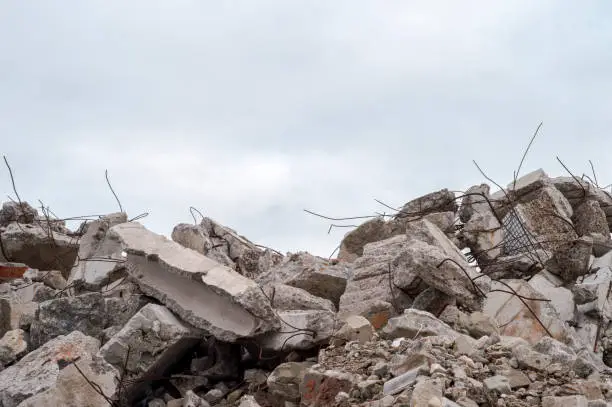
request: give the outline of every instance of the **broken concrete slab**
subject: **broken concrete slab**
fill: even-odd
[[[31,343],[34,348],[38,348],[48,341],[60,335],[66,335],[74,331],[79,331],[87,335],[101,340],[102,332],[107,324],[108,317],[105,311],[104,297],[99,293],[90,293],[74,297],[65,297],[50,300],[40,303],[30,330]]]
[[[28,203],[24,201],[20,202],[8,201],[9,202],[4,202],[0,211],[0,227],[9,225],[11,223],[32,224],[39,217],[37,210]]]
[[[484,208],[480,211],[474,213],[468,221],[464,224],[460,234],[461,238],[470,249],[471,253],[483,267],[491,263],[502,254],[503,229],[499,221],[493,212],[488,208]]]
[[[282,311],[278,312],[278,316],[281,321],[282,325],[280,332],[268,333],[257,339],[262,350],[279,352],[295,350],[303,350],[310,349],[319,344],[326,343],[339,327],[334,313],[330,311],[318,310],[296,310],[292,311]]]
[[[23,315],[33,315],[38,307],[37,303],[33,302],[34,297],[38,289],[44,286],[42,283],[28,283],[23,280],[15,280],[16,285],[12,286],[5,292],[0,295],[0,335],[4,335],[9,330],[21,328],[20,321]]]
[[[374,329],[371,323],[364,317],[357,315],[349,315],[338,325],[342,325],[333,336],[332,340],[335,345],[339,346],[347,342],[356,341],[361,344],[364,344],[372,339],[374,334]]]
[[[200,341],[203,332],[182,322],[165,307],[157,304],[148,304],[129,320],[121,330],[115,335],[99,350],[99,354],[109,363],[119,369],[125,369],[125,379],[135,383],[127,392],[133,398],[140,397],[144,383],[139,380],[145,377],[163,377],[171,366]]]
[[[368,319],[376,329],[381,328],[391,316],[398,314],[405,308],[409,307],[413,299],[405,293],[419,288],[423,285],[421,279],[407,267],[403,251],[408,241],[406,235],[400,235],[379,242],[367,244],[364,249],[364,255],[355,261],[353,274],[340,300],[339,309],[340,316],[345,317],[349,315],[360,315]]]
[[[428,312],[412,309],[406,309],[402,315],[397,317],[391,318],[383,329],[382,334],[389,339],[401,338],[403,337],[410,338],[430,336],[439,336],[446,335],[455,337],[460,335],[449,326],[435,317],[435,316]]]
[[[43,271],[35,269],[28,269],[26,273],[24,274],[24,278],[28,278],[34,282],[42,282],[47,286],[56,290],[61,290],[65,289],[67,285],[67,281],[59,270],[55,270]]]
[[[591,254],[593,246],[593,242],[592,237],[584,236],[579,238],[564,242],[556,247],[552,257],[545,263],[546,269],[552,273],[558,275],[564,282],[569,283],[575,282],[577,278],[589,273],[589,263],[591,258]]]
[[[149,231],[137,223],[125,223],[112,227],[126,247],[128,271],[145,294],[157,299],[188,323],[209,332],[220,340],[233,342],[240,338],[251,337],[280,329],[280,323],[267,299],[258,284],[233,270],[219,264],[203,255]]]
[[[17,262],[26,264],[30,267],[42,270],[60,270],[66,278],[77,257],[79,245],[77,240],[69,236],[52,231],[37,224],[25,224],[11,223],[0,231],[0,235],[4,247],[3,251],[11,262]]]
[[[540,293],[546,298],[550,300],[550,304],[554,307],[562,321],[573,321],[574,317],[575,305],[571,291],[563,286],[564,284],[562,280],[553,274],[546,270],[543,270],[530,279],[529,283],[536,291]]]
[[[572,218],[576,231],[579,236],[588,236],[592,233],[598,233],[610,239],[610,229],[608,225],[605,212],[601,208],[600,203],[592,199],[588,199],[576,207]]]
[[[337,395],[341,392],[349,393],[361,381],[357,375],[331,370],[323,370],[313,367],[307,371],[301,384],[300,383],[301,405],[308,407],[325,407],[333,404]]]
[[[396,216],[398,218],[416,216],[423,216],[431,213],[440,212],[457,212],[458,206],[457,208],[456,198],[454,193],[445,188],[441,190],[424,195],[405,204]]]
[[[562,243],[578,238],[571,221],[572,211],[571,205],[559,191],[552,187],[545,187],[530,194],[529,200],[515,204],[503,217],[504,248],[503,255],[509,255],[542,249],[548,252],[552,252]]]
[[[315,296],[303,289],[279,283],[270,283],[262,287],[267,296],[270,298],[271,304],[275,309],[284,311],[291,310],[326,310],[335,312],[336,308],[330,300]]]
[[[0,340],[0,368],[9,364],[11,364],[23,356],[27,352],[28,346],[26,339],[26,333],[21,329],[15,329],[7,332]]]
[[[296,287],[304,290],[315,296],[330,300],[335,305],[339,304],[340,298],[346,289],[347,281],[352,272],[351,267],[345,264],[334,264],[327,260],[320,257],[314,256],[306,252],[299,252],[286,257],[284,261],[257,279],[261,283],[279,282],[291,286]]]
[[[453,261],[448,261],[449,257],[440,248],[421,241],[414,240],[406,249],[407,256],[408,268],[418,275],[426,284],[456,299],[458,303],[474,310],[480,308],[480,303],[484,298],[485,292],[472,281],[470,280],[468,272],[470,267],[465,260],[463,264]]]
[[[44,407],[53,406],[76,407],[88,406],[93,407],[105,407],[110,404],[106,397],[112,400],[119,391],[119,371],[98,356],[85,355],[76,362],[61,369],[54,386],[21,402],[17,407]],[[95,384],[96,388],[91,385]]]
[[[554,307],[547,302],[545,297],[531,286],[528,282],[521,280],[506,280],[502,282],[493,282],[492,289],[484,303],[483,312],[492,317],[500,324],[500,335],[521,337],[533,344],[539,341],[542,337],[547,336],[547,330],[556,339],[562,342],[567,343],[573,340],[572,334],[568,325],[560,319]],[[526,303],[533,312],[533,314],[514,293],[521,295]],[[538,321],[542,321],[542,326]],[[541,299],[545,301],[536,300]]]
[[[364,247],[369,243],[375,242],[389,238],[389,229],[386,223],[382,217],[378,217],[367,221],[358,226],[356,229],[346,233],[340,245],[338,256],[338,258],[347,262],[352,262],[362,255]]]
[[[549,254],[541,250],[536,250],[533,254],[529,253],[523,253],[506,256],[500,256],[493,262],[483,267],[483,273],[493,279],[518,279],[531,277],[539,272],[544,268],[544,264],[539,261],[539,259],[547,259]]]
[[[15,407],[23,401],[56,386],[62,368],[71,363],[81,358],[86,358],[98,351],[99,341],[85,335],[80,332],[76,331],[66,335],[60,336],[48,342],[38,349],[28,354],[15,364],[0,372],[0,404],[4,407]]]
[[[72,269],[68,280],[69,284],[78,284],[89,290],[96,290],[108,283],[123,277],[125,268],[122,253],[124,248],[117,235],[110,232],[113,226],[128,222],[126,213],[121,212],[107,215],[85,224],[78,253],[79,259]]]
[[[467,223],[472,216],[476,213],[482,212],[493,211],[488,201],[490,197],[490,186],[486,184],[481,184],[479,185],[475,185],[467,189],[462,199],[459,211],[459,217],[462,222]]]

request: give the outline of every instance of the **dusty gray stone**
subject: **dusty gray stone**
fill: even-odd
[[[48,342],[38,349],[28,354],[15,364],[0,372],[0,404],[4,407],[14,407],[26,399],[57,386],[59,376],[61,372],[60,366],[64,366],[80,358],[87,358],[96,353],[99,347],[99,340],[86,336],[80,332],[76,331],[64,336],[60,336]]]
[[[110,232],[113,226],[125,223],[129,220],[126,213],[121,212],[107,215],[84,225],[84,234],[79,241],[80,245],[78,254],[80,259],[88,259],[84,261],[78,261],[71,270],[68,282],[72,284],[82,284],[85,288],[95,290],[110,282],[124,277],[125,265],[120,262],[124,260],[122,253],[124,246],[117,235]]]
[[[459,217],[462,222],[467,223],[474,213],[483,212],[492,210],[487,200],[490,196],[490,186],[486,184],[482,184],[478,185],[475,185],[469,188],[462,199],[460,208],[459,209]]]
[[[63,276],[60,270],[41,271],[34,269],[30,269],[24,274],[24,278],[28,278],[34,282],[42,282],[47,286],[54,289],[58,290],[62,290],[66,288],[67,284],[66,280]]]
[[[502,375],[496,375],[491,377],[486,378],[483,382],[486,389],[492,396],[498,396],[501,394],[507,394],[511,393],[511,388],[510,383],[508,378]]]
[[[238,407],[261,407],[257,402],[253,396],[249,395],[245,395],[240,399],[240,403]]]
[[[322,310],[295,310],[293,311],[282,311],[278,312],[279,319],[281,320],[282,326],[279,332],[274,332],[266,334],[259,338],[258,341],[262,349],[274,351],[285,351],[310,349],[318,344],[327,342],[337,329],[337,321],[333,312]],[[316,332],[316,336],[311,335],[313,331]],[[301,333],[295,330],[300,329]]]
[[[486,265],[483,267],[484,273],[494,279],[518,279],[532,276],[543,270],[543,264],[537,259],[542,259],[543,262],[548,258],[548,254],[538,249],[535,253],[510,255],[497,257],[496,261]]]
[[[0,335],[4,335],[8,331],[14,329],[22,328],[21,319],[32,319],[38,307],[37,303],[33,302],[34,296],[36,292],[44,284],[40,283],[28,283],[23,280],[13,282],[17,284],[13,286],[7,284],[5,293],[0,294]]]
[[[21,329],[15,329],[7,332],[0,340],[0,367],[14,362],[26,353],[28,348],[28,344],[26,341],[26,333]]]
[[[360,315],[368,319],[376,329],[382,328],[390,317],[398,314],[401,310],[410,306],[414,300],[404,292],[416,291],[421,287],[426,288],[417,274],[407,267],[407,257],[404,252],[408,239],[406,235],[400,235],[379,242],[367,244],[364,249],[364,255],[354,262],[354,271],[340,300],[339,313],[342,318],[351,315]]]
[[[531,349],[527,346],[523,345],[514,349],[513,353],[517,360],[520,367],[530,369],[536,371],[546,371],[546,369],[553,361],[552,357],[536,351]]]
[[[37,224],[27,224],[11,223],[2,230],[0,230],[0,236],[3,242],[4,251],[9,258],[6,260],[27,264],[29,267],[41,270],[59,270],[66,276],[70,271],[77,257],[79,245],[77,240],[66,235],[50,230],[43,224],[44,228]]]
[[[142,295],[136,294],[126,294],[126,295],[119,297],[104,298],[105,311],[108,318],[107,322],[107,326],[117,326],[120,328],[124,326],[138,311],[150,302],[150,299]]]
[[[448,305],[455,305],[456,301],[454,297],[432,287],[429,287],[417,296],[411,306],[411,308],[426,311],[436,315],[439,315]]]
[[[155,304],[148,304],[129,320],[123,328],[115,335],[100,349],[99,354],[108,362],[119,369],[126,368],[126,379],[135,380],[137,384],[125,393],[130,393],[134,397],[142,391],[142,386],[138,384],[138,380],[146,376],[157,377],[164,376],[169,368],[187,352],[198,343],[202,335],[201,331],[190,326],[181,321],[165,307]]]
[[[381,332],[387,339],[392,339],[404,337],[409,338],[414,338],[418,333],[418,337],[447,335],[456,337],[460,335],[449,326],[436,318],[431,314],[427,312],[413,309],[406,309],[402,315],[397,317],[391,318]]]
[[[587,236],[593,233],[597,233],[607,237],[609,242],[610,236],[610,230],[607,222],[606,215],[597,201],[593,199],[588,199],[576,207],[572,218],[576,231],[579,236]]]
[[[339,304],[340,298],[346,289],[347,281],[351,274],[351,268],[344,264],[335,264],[325,259],[310,254],[305,252],[300,252],[284,258],[284,261],[269,271],[257,281],[264,283],[273,282],[279,282],[284,284],[302,289],[315,296],[330,300],[335,305]]]
[[[576,284],[571,287],[571,291],[573,295],[574,301],[576,305],[581,305],[589,303],[595,301],[597,298],[597,286],[592,284]]]
[[[300,390],[300,385],[302,382],[306,373],[315,363],[310,362],[288,362],[277,366],[272,373],[268,376],[267,383],[270,392],[273,396],[277,397],[282,401],[299,402],[301,397]]]
[[[193,391],[189,390],[186,395],[183,401],[182,407],[210,407],[210,404],[204,399],[200,397],[195,393]]]
[[[558,246],[551,259],[546,262],[546,269],[562,278],[567,283],[575,282],[577,278],[588,273],[589,267],[589,263],[593,245],[592,238],[584,236],[578,239],[566,242]]]
[[[573,296],[570,290],[564,287],[564,282],[557,276],[551,273],[547,270],[543,270],[535,275],[529,280],[529,284],[538,292],[542,294],[546,298],[550,300],[549,304],[556,310],[561,321],[572,321],[574,318],[575,308],[575,304],[573,300]]]
[[[542,398],[542,407],[588,407],[588,401],[585,396],[579,395],[573,395],[571,396],[562,396],[558,397],[554,396],[546,396]]]
[[[326,310],[335,312],[335,307],[330,300],[315,296],[304,290],[303,289],[279,283],[270,283],[263,287],[265,293],[271,300],[272,305],[275,309],[284,311],[293,310]]]
[[[76,363],[80,371],[72,363],[60,370],[54,386],[21,402],[17,407],[46,407],[53,406],[76,407],[105,407],[109,405],[108,401],[97,392],[85,378],[96,384],[105,395],[112,397],[118,393],[119,372],[100,357],[87,355],[83,355]]]
[[[22,203],[9,201],[10,202],[4,202],[0,211],[0,227],[9,225],[9,224],[14,222],[24,224],[32,224],[38,217],[38,211],[25,201],[20,202]]]
[[[74,331],[79,331],[94,338],[101,339],[103,329],[105,328],[109,317],[105,314],[104,299],[100,293],[90,293],[79,296],[58,298],[40,303],[30,330],[31,342],[35,349],[50,340],[60,335],[66,335]]]
[[[233,270],[217,263],[203,255],[147,230],[142,225],[133,222],[113,226],[112,231],[118,235],[126,248],[128,272],[137,282],[144,294],[151,296],[161,302],[187,322],[210,333],[222,341],[233,342],[239,339],[252,337],[280,329],[280,323],[268,301],[258,284]]]
[[[370,322],[364,317],[357,315],[348,315],[342,322],[341,326],[334,335],[333,341],[337,346],[350,341],[357,341],[361,344],[364,344],[372,339],[374,334],[374,329]]]
[[[447,189],[443,189],[438,191],[427,194],[411,201],[405,204],[395,217],[399,218],[413,216],[421,216],[437,212],[457,212],[458,207],[457,206],[455,194]]]
[[[346,233],[340,245],[338,259],[351,262],[363,255],[363,250],[366,244],[383,240],[391,237],[389,228],[383,218],[375,218],[365,222],[352,231]]]

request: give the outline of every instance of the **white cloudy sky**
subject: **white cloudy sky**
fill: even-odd
[[[302,212],[305,208],[335,216],[366,215],[383,209],[374,197],[397,206],[422,194],[445,187],[459,190],[484,180],[471,162],[475,158],[489,175],[505,185],[510,180],[529,138],[540,121],[545,123],[523,169],[527,171],[542,167],[551,175],[565,175],[555,156],[559,155],[578,174],[589,170],[588,159],[594,160],[601,183],[612,182],[610,161],[612,120],[612,27],[609,23],[610,5],[605,1],[375,1],[347,0],[327,1],[89,0],[31,2],[0,0],[0,150],[11,162],[22,199],[35,203],[41,198],[60,217],[117,211],[116,203],[104,180],[105,169],[130,216],[150,212],[143,223],[156,232],[169,235],[175,223],[191,222],[190,205],[255,241],[285,251],[307,250],[327,257],[347,230],[327,233],[328,223]],[[4,168],[0,171],[0,194],[13,194],[8,174]]]

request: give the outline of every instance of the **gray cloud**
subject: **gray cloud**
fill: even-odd
[[[612,180],[612,171],[606,165],[612,142],[609,136],[612,82],[610,78],[612,30],[606,20],[607,2],[592,8],[557,1],[492,3],[480,1],[400,2],[339,1],[335,2],[214,2],[97,1],[59,1],[33,5],[16,1],[5,2],[0,23],[0,99],[0,144],[13,166],[21,195],[30,202],[41,199],[61,216],[115,211],[116,205],[104,181],[104,168],[109,170],[115,188],[132,216],[144,211],[151,213],[143,222],[153,230],[168,235],[175,223],[192,220],[187,208],[192,205],[256,241],[285,250],[306,250],[328,256],[346,230],[326,234],[328,223],[301,212],[307,208],[337,216],[361,215],[383,210],[374,198],[396,205],[438,188],[462,189],[484,180],[470,161],[475,158],[492,178],[507,184],[536,125],[543,120],[545,125],[524,166],[525,172],[542,166],[553,175],[564,174],[554,155],[558,155],[577,172],[587,171],[589,158],[596,163],[600,180]],[[6,172],[0,187],[5,195],[13,192]]]

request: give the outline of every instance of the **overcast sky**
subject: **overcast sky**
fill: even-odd
[[[566,175],[554,156],[558,155],[578,174],[589,171],[588,159],[594,160],[601,185],[612,181],[612,28],[609,18],[612,7],[608,1],[351,1],[275,0],[241,1],[132,0],[42,1],[1,0],[0,5],[0,149],[11,162],[21,198],[35,204],[40,199],[60,217],[114,212],[119,209],[104,179],[105,168],[129,216],[150,212],[142,222],[153,231],[169,236],[174,224],[193,221],[188,209],[191,205],[254,241],[284,251],[305,250],[328,257],[347,229],[326,234],[329,222],[304,213],[304,208],[335,216],[367,215],[385,209],[374,201],[375,197],[397,207],[420,195],[443,188],[461,190],[484,180],[471,161],[476,160],[490,177],[507,185],[536,126],[545,122],[523,168],[525,173],[541,167],[551,175]],[[13,194],[7,170],[0,170],[0,194]]]

